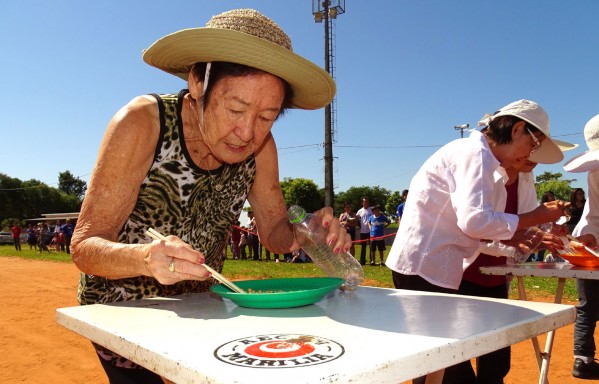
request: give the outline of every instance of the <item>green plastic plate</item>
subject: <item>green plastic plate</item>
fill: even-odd
[[[303,306],[312,304],[320,300],[327,294],[338,288],[344,281],[343,279],[331,277],[316,277],[312,278],[286,278],[255,280],[236,281],[235,284],[249,293],[244,294],[233,292],[225,286],[221,284],[215,285],[209,289],[214,292],[223,297],[231,300],[240,306],[251,308],[289,308]]]

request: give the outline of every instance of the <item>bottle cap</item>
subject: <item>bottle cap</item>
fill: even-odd
[[[300,222],[304,219],[306,214],[305,209],[300,206],[296,205],[292,205],[288,210],[288,216],[289,220],[292,224],[296,224]]]

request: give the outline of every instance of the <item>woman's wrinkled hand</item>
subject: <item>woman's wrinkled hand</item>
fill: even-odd
[[[212,275],[203,267],[204,257],[199,251],[194,250],[191,246],[175,236],[167,236],[166,240],[154,240],[149,246],[149,255],[144,259],[151,274],[155,278],[162,284],[169,285],[185,280],[205,280]]]
[[[570,241],[570,246],[574,249],[578,251],[582,252],[585,250],[585,246],[595,250],[597,249],[597,242],[594,236],[590,234],[585,234],[587,235],[582,235],[578,237],[574,240]]]
[[[563,224],[562,225],[553,223],[555,224],[552,225],[551,233],[557,236],[561,236],[559,237],[565,236],[569,234],[569,231],[567,225]]]
[[[547,249],[551,254],[556,255],[560,253],[564,250],[564,244],[562,240],[560,235],[556,235],[555,233],[551,232],[552,233],[547,233],[543,236],[542,245],[539,247],[542,249]]]
[[[541,212],[544,218],[543,222],[554,222],[558,220],[563,216],[566,216],[566,211],[570,206],[570,202],[566,202],[562,200],[556,200],[554,201],[546,202],[538,206],[535,211]]]
[[[348,252],[351,247],[352,243],[351,237],[343,226],[333,214],[333,209],[329,207],[325,207],[313,213],[321,219],[322,226],[328,230],[328,233],[326,238],[327,244],[333,251],[336,254],[343,252]]]
[[[512,246],[516,249],[518,254],[523,255],[530,255],[541,243],[545,234],[540,230],[534,230],[534,227],[530,227],[532,228],[522,229],[517,231],[511,239],[502,241],[502,243]],[[524,259],[519,261],[525,261]]]

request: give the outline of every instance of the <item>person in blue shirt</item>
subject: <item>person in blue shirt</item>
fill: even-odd
[[[380,265],[384,267],[384,251],[386,248],[384,238],[384,228],[389,225],[390,221],[381,211],[380,205],[376,205],[372,207],[373,215],[370,216],[368,225],[370,229],[370,266],[376,266],[376,251],[378,248],[380,259]]]
[[[404,209],[409,190],[407,189],[406,189],[402,191],[401,198],[401,202],[398,206],[396,212],[398,226],[400,224],[401,218],[403,214]]]
[[[64,242],[66,249],[66,253],[70,255],[70,248],[71,240],[74,230],[74,225],[72,224],[70,219],[67,219],[65,223],[61,226],[61,230],[64,236]]]

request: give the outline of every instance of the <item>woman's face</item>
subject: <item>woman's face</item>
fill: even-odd
[[[541,144],[545,137],[542,133],[538,132],[533,133],[528,130],[524,122],[517,122],[512,129],[512,143],[508,144],[509,148],[508,150],[503,152],[503,156],[500,160],[502,165],[504,168],[513,167],[517,169],[521,169],[526,166],[529,157]]]
[[[238,77],[225,77],[218,81],[213,87],[209,102],[204,111],[204,124],[202,135],[204,141],[213,156],[222,162],[229,163],[236,163],[245,160],[260,147],[269,133],[280,111],[284,97],[284,90],[283,81],[276,76],[264,73]]]

